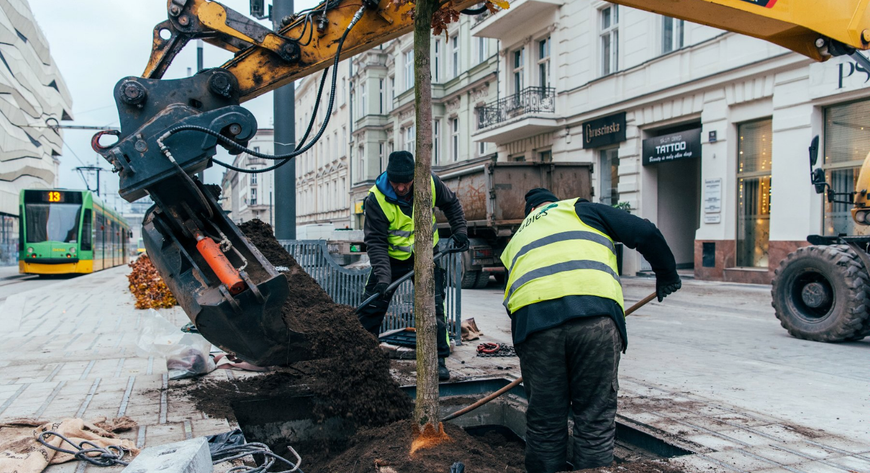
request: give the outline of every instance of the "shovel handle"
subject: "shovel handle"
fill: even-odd
[[[389,285],[385,291],[385,292],[389,292],[395,289],[401,284],[412,277],[413,277],[415,271],[412,270],[407,273]],[[357,312],[367,306],[378,298],[384,295],[380,293],[376,293],[363,301],[356,309]],[[457,248],[448,248],[438,253],[433,256],[433,262],[448,254],[463,251],[465,251]]]
[[[509,384],[495,392],[464,408],[442,418],[442,421],[447,421],[469,412],[487,403],[508,391],[522,382],[523,380],[522,375]],[[626,317],[657,297],[657,293],[653,292],[633,305],[624,312]]]

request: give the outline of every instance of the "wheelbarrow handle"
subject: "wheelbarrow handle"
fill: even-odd
[[[414,275],[414,270],[409,271],[409,272],[390,284],[385,291],[385,294],[393,290]],[[448,248],[439,252],[433,256],[433,262],[448,254],[465,251],[464,249],[458,248]],[[361,303],[356,309],[357,312],[370,304],[378,298],[384,295],[381,293],[377,293],[372,295]]]

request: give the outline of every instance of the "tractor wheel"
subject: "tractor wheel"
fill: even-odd
[[[772,304],[783,327],[794,337],[809,340],[828,342],[852,341],[862,336],[870,322],[868,312],[870,301],[867,292],[868,275],[858,255],[847,245],[813,246],[801,248],[787,256],[776,270],[772,285]]]

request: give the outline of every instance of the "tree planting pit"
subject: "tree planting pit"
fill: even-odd
[[[270,446],[274,451],[291,459],[286,446],[292,446],[303,459],[302,468],[306,473],[350,471],[369,472],[387,471],[386,466],[399,473],[447,472],[454,462],[464,462],[467,471],[486,473],[523,472],[526,399],[522,388],[516,389],[465,415],[451,421],[444,427],[454,441],[417,454],[413,459],[408,456],[412,425],[408,419],[372,429],[358,428],[348,420],[335,417],[320,420],[312,411],[317,401],[314,395],[300,390],[296,395],[279,398],[257,398],[237,401],[232,404],[235,417],[249,442],[261,442]],[[618,422],[615,455],[618,470],[589,470],[594,471],[617,471],[621,473],[677,473],[683,470],[667,463],[667,459],[694,453],[622,422]],[[489,379],[440,384],[442,416],[456,411],[509,383],[507,379]],[[410,397],[414,397],[415,387],[401,388]]]

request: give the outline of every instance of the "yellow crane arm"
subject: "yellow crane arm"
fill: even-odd
[[[834,50],[841,44],[853,49],[867,49],[870,45],[870,11],[867,0],[822,0],[818,1],[796,0],[615,0],[614,3],[750,36],[774,43],[818,61],[823,61],[834,55],[851,52]]]

